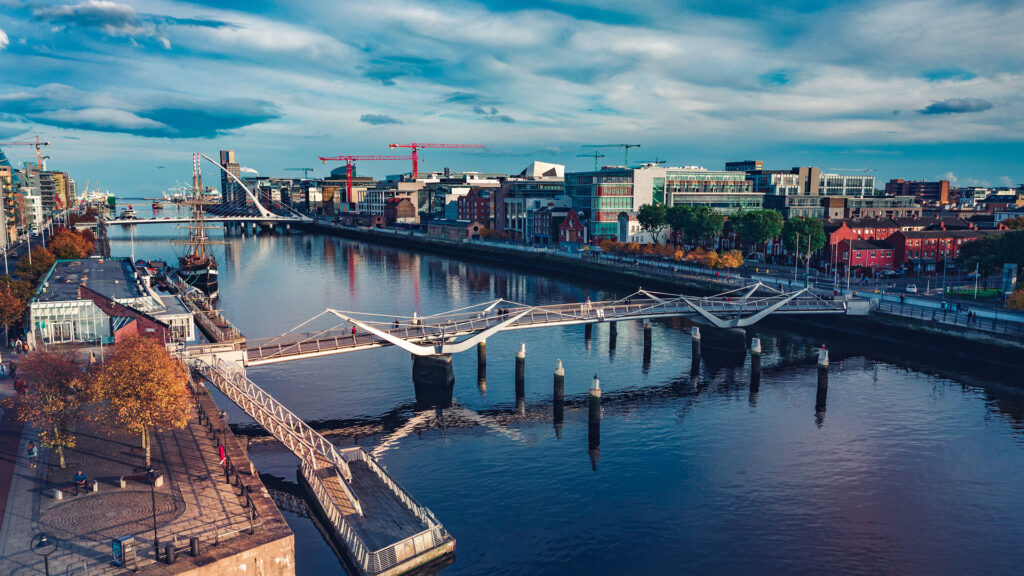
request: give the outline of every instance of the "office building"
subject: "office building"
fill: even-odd
[[[244,191],[239,185],[223,171],[220,171],[221,181],[221,200],[222,204],[245,204],[248,200]],[[240,165],[236,162],[234,150],[220,150],[220,163],[226,171],[238,178],[241,176]]]
[[[914,196],[918,202],[924,202],[936,204],[948,204],[950,200],[950,182],[945,180],[935,182],[923,181],[906,181],[902,179],[892,179],[886,185],[885,191],[887,196]]]

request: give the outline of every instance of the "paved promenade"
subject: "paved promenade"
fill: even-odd
[[[88,567],[88,575],[125,574],[126,570],[112,565],[111,538],[135,535],[139,568],[153,565],[153,502],[155,498],[158,534],[162,545],[175,540],[180,556],[189,546],[189,537],[198,535],[205,549],[250,531],[249,511],[237,487],[226,482],[217,447],[207,429],[195,417],[186,429],[156,435],[152,455],[154,468],[165,477],[163,485],[153,491],[144,477],[144,455],[138,438],[125,436],[108,437],[89,427],[79,431],[77,447],[66,451],[67,469],[59,469],[57,456],[41,447],[38,468],[30,469],[24,452],[28,440],[39,441],[28,427],[19,435],[20,425],[0,421],[0,491],[7,496],[0,532],[0,574],[13,576],[43,573],[43,559],[30,551],[30,537],[44,531],[59,539],[59,548],[49,557],[51,575]],[[79,467],[89,476],[89,488],[98,481],[98,492],[86,491],[76,496],[71,478]],[[64,500],[55,500],[54,489],[63,490]],[[124,488],[119,487],[121,476],[129,477]]]

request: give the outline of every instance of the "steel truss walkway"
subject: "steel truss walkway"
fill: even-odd
[[[399,574],[454,551],[454,540],[429,510],[418,503],[359,446],[340,450],[262,389],[247,379],[241,365],[213,356],[206,360],[194,358],[189,361],[193,372],[213,385],[301,459],[300,470],[340,543],[344,545],[356,568],[365,575]]]
[[[294,331],[324,316],[333,316],[342,321],[325,331],[298,333],[293,331],[278,337],[248,340],[246,344],[246,365],[253,366],[395,345],[418,356],[459,353],[465,351],[499,331],[603,322],[674,317],[693,317],[720,328],[747,327],[772,314],[846,314],[846,302],[820,299],[807,288],[785,293],[758,282],[754,284],[707,297],[662,293],[640,290],[620,300],[531,306],[500,299],[425,317],[391,316],[329,309],[297,326]]]

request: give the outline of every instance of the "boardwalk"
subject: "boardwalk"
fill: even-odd
[[[640,291],[620,300],[531,306],[499,300],[455,311],[424,317],[398,317],[389,322],[379,316],[331,310],[320,315],[334,315],[343,322],[338,326],[317,332],[290,333],[271,338],[249,339],[246,343],[246,365],[254,366],[311,357],[350,352],[396,345],[418,355],[450,353],[465,350],[490,334],[500,331],[604,322],[674,317],[696,317],[718,327],[739,327],[751,325],[770,314],[845,314],[847,309],[844,301],[821,299],[805,289],[785,293],[756,284],[711,297],[695,297]],[[472,337],[455,343],[459,337]]]

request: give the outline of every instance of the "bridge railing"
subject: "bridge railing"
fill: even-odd
[[[340,455],[335,446],[266,392],[246,378],[242,369],[236,364],[214,357],[210,363],[200,359],[192,359],[192,367],[216,386],[223,393],[299,457],[303,458],[308,450],[314,451],[336,466],[347,480],[351,480],[351,473],[347,461]],[[346,482],[341,482],[342,488],[358,513],[362,514],[362,508],[359,501]]]
[[[318,474],[312,454],[301,457],[300,470],[324,511],[327,519],[345,544],[354,561],[369,573],[370,566],[370,554],[352,525],[347,521],[328,491]]]

